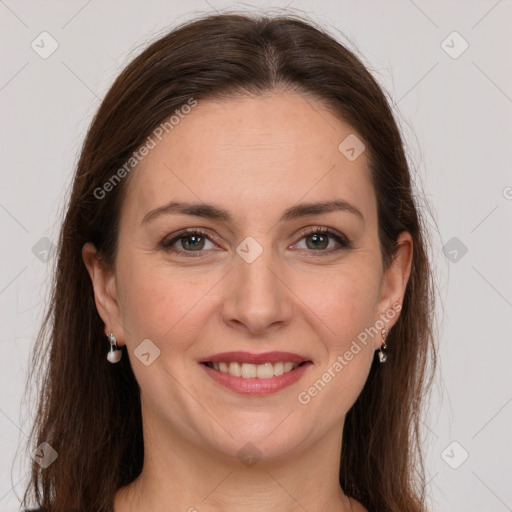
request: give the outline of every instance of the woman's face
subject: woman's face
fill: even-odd
[[[127,345],[130,361],[140,387],[145,429],[163,433],[212,453],[235,456],[242,450],[256,450],[267,458],[303,450],[332,431],[341,432],[345,416],[364,386],[376,349],[380,348],[382,325],[388,329],[397,321],[397,304],[401,304],[410,266],[410,237],[405,235],[395,263],[384,273],[378,239],[376,200],[368,168],[368,159],[353,130],[316,101],[293,92],[218,102],[202,101],[153,147],[134,172],[122,207],[115,273],[107,270],[93,271],[88,247],[83,254],[94,283],[97,306],[108,331],[113,330],[120,345]],[[308,205],[337,201],[338,208],[304,208]],[[227,362],[216,370],[203,363],[214,360]],[[289,363],[307,362],[284,375]],[[282,351],[293,354],[263,355],[260,361],[250,356]],[[277,363],[255,367],[248,363],[267,360]],[[172,202],[182,205],[162,210]],[[184,229],[203,233],[183,234]],[[257,448],[244,448],[248,442]]]

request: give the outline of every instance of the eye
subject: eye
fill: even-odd
[[[168,239],[164,239],[161,243],[161,247],[167,251],[182,254],[187,257],[201,257],[201,253],[206,249],[214,249],[216,246],[211,240],[207,232],[197,228],[184,230]],[[348,249],[352,247],[350,242],[345,236],[330,228],[318,227],[301,234],[303,235],[299,242],[306,239],[306,247],[300,247],[298,248],[320,253],[317,255],[328,255],[343,249]],[[338,245],[338,247],[330,245],[333,239]],[[210,243],[210,248],[206,245]]]
[[[162,241],[161,245],[166,251],[181,253],[188,257],[199,257],[203,249],[210,249],[213,247],[205,247],[208,242],[213,245],[207,233],[199,229],[184,230],[169,240]],[[199,254],[193,254],[194,252]],[[179,247],[174,247],[176,245]]]
[[[310,250],[314,252],[325,253],[329,254],[343,249],[347,249],[351,248],[351,242],[343,235],[330,228],[317,227],[304,233],[300,241],[305,240],[306,250]],[[338,245],[333,248],[330,243],[333,239]],[[304,247],[299,247],[300,249],[304,249]]]

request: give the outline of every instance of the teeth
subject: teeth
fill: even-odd
[[[253,364],[243,363],[241,367],[241,376],[245,378],[256,378],[257,376],[257,366]]]
[[[289,362],[285,362],[283,366],[284,370],[285,373],[291,371],[293,368],[293,363]]]
[[[298,367],[300,364],[289,362],[280,362],[272,363],[268,362],[263,364],[256,365],[256,364],[232,362],[231,363],[223,362],[217,363],[208,363],[209,366],[221,372],[232,376],[246,378],[255,378],[266,379],[281,375],[290,371]]]
[[[242,376],[241,375],[241,366],[240,364],[236,362],[233,362],[229,364],[229,368],[228,373],[233,376],[238,377]]]
[[[275,370],[273,364],[269,362],[261,365],[257,365],[256,368],[256,374],[255,376],[260,379],[266,379],[274,377],[275,373]]]

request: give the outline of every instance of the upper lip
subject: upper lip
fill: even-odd
[[[201,360],[200,363],[213,362],[234,362],[256,364],[263,364],[269,362],[274,363],[282,361],[283,362],[290,362],[299,364],[308,361],[307,358],[298,354],[287,352],[277,351],[261,353],[253,353],[241,351],[233,351],[215,354]]]

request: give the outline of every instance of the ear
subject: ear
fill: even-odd
[[[121,347],[124,343],[124,330],[122,325],[119,305],[117,295],[117,290],[114,270],[106,268],[104,264],[99,260],[97,250],[93,244],[89,242],[82,247],[82,257],[92,282],[94,293],[94,297],[97,310],[105,325],[105,335],[113,331],[117,341],[117,345]]]
[[[385,319],[386,325],[385,329],[389,331],[399,318],[399,312],[403,303],[406,288],[410,275],[412,265],[413,245],[413,241],[410,233],[403,231],[399,236],[397,242],[398,247],[394,256],[383,276],[378,307],[379,318]],[[378,343],[380,349],[380,339]]]

